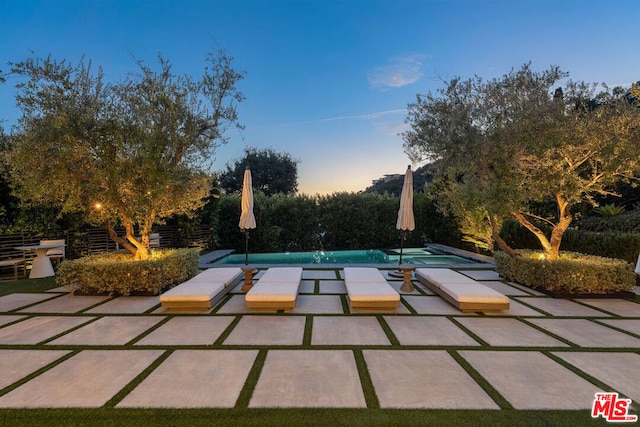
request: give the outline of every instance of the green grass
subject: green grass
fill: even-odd
[[[56,283],[55,276],[37,279],[20,279],[17,281],[0,281],[0,296],[15,293],[20,293],[41,292],[61,286]]]
[[[0,423],[11,427],[48,425],[55,426],[150,426],[254,426],[258,427],[311,426],[481,426],[567,426],[608,425],[600,418],[595,420],[591,418],[588,411],[528,411],[506,410],[495,411],[487,410],[441,410],[327,409],[323,408],[311,409],[290,409],[92,409],[60,409],[0,410]]]

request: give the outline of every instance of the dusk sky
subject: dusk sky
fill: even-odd
[[[216,43],[234,57],[234,67],[247,73],[239,87],[247,98],[239,107],[240,120],[246,127],[242,135],[231,129],[229,144],[218,149],[213,170],[222,170],[226,163],[242,157],[245,147],[272,148],[298,159],[299,190],[308,194],[363,190],[383,174],[402,173],[410,162],[401,145],[407,104],[414,101],[417,93],[435,92],[454,76],[496,78],[530,61],[534,70],[541,71],[558,64],[574,80],[627,86],[640,79],[640,61],[637,24],[640,17],[640,0],[590,1],[536,0],[486,1],[482,0],[382,1],[365,0],[321,1],[304,0],[170,1],[102,0],[51,1],[0,0],[0,69],[7,71],[7,62],[24,60],[31,52],[77,63],[83,55],[104,69],[107,80],[117,81],[137,69],[133,57],[154,65],[158,52],[171,61],[177,73],[201,77],[206,56]],[[15,106],[13,79],[0,87],[0,125],[9,133],[19,114]]]

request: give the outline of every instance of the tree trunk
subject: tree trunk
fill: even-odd
[[[499,248],[510,256],[513,257],[517,256],[514,250],[503,240],[499,234],[499,230],[496,223],[494,215],[488,213],[488,218],[491,226],[492,232],[492,236],[494,240],[498,245]]]
[[[568,203],[560,195],[556,195],[556,200],[559,211],[559,219],[557,224],[555,224],[552,230],[550,242],[550,251],[545,253],[548,259],[555,260],[559,257],[559,250],[564,232],[566,231],[571,223],[573,218],[571,214],[568,210]]]
[[[517,211],[512,211],[511,213],[518,223],[522,225],[534,234],[538,239],[542,247],[545,254],[551,253],[552,249],[551,245],[544,232],[530,222],[521,212]]]

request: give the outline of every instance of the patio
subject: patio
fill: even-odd
[[[630,414],[639,413],[640,391],[640,304],[622,299],[590,299],[556,300],[519,285],[502,281],[493,270],[459,270],[510,297],[511,310],[498,314],[461,313],[415,280],[415,292],[402,294],[402,305],[393,313],[368,312],[349,313],[340,269],[305,269],[297,307],[289,313],[250,313],[245,307],[241,284],[207,314],[168,314],[160,307],[158,297],[127,297],[71,296],[61,287],[40,293],[14,293],[0,298],[0,408],[321,408],[536,410],[575,410],[590,413],[596,391],[615,391],[634,401]],[[399,291],[402,282],[387,275],[390,284]]]

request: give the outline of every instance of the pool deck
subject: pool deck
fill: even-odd
[[[0,298],[0,408],[311,408],[412,409],[567,410],[590,411],[596,391],[617,392],[640,403],[640,303],[622,299],[554,299],[524,287],[501,279],[494,270],[466,265],[461,272],[510,297],[510,310],[497,314],[462,313],[416,281],[413,293],[401,293],[401,306],[393,312],[350,312],[340,269],[304,268],[297,307],[288,313],[252,313],[245,306],[240,284],[207,314],[168,313],[159,306],[159,297],[72,296],[61,287],[40,293],[14,293]],[[383,271],[391,286],[399,290],[401,282]],[[634,402],[630,414],[640,414],[640,407]]]

